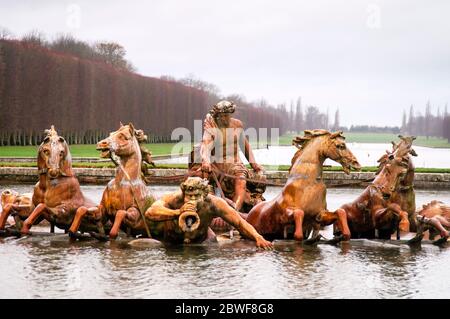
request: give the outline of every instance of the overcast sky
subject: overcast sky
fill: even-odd
[[[112,40],[121,44],[127,49],[127,57],[137,68],[139,73],[149,76],[169,75],[183,77],[191,73],[204,80],[216,84],[223,94],[240,93],[253,100],[264,97],[272,104],[287,102],[302,97],[303,105],[315,105],[325,112],[328,108],[331,116],[339,106],[342,124],[401,125],[402,111],[413,104],[417,110],[424,111],[426,103],[429,99],[435,111],[450,101],[450,0],[421,1],[407,0],[402,1],[358,0],[303,1],[263,0],[230,1],[200,0],[98,1],[8,1],[0,0],[0,24],[19,36],[33,29],[41,30],[50,37],[60,33],[70,33],[85,41]]]

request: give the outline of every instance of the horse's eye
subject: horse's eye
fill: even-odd
[[[61,157],[64,157],[64,151],[61,151],[60,154]]]
[[[50,156],[50,154],[49,150],[44,150],[43,153],[48,156],[49,154]]]
[[[342,150],[346,149],[346,145],[344,144],[340,144],[342,145],[338,145],[338,148]]]

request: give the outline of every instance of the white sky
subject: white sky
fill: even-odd
[[[88,41],[109,40],[122,44],[127,50],[127,57],[138,69],[141,74],[151,76],[169,75],[183,77],[191,73],[204,80],[216,84],[223,94],[240,93],[253,100],[264,97],[272,104],[287,103],[301,95],[304,105],[317,105],[324,113],[328,108],[332,119],[337,106],[341,111],[341,124],[401,125],[402,109],[408,109],[411,104],[423,112],[426,102],[430,99],[434,112],[450,100],[450,1],[442,0],[424,1],[413,0],[381,1],[354,0],[306,1],[263,0],[229,1],[201,0],[101,1],[8,1],[0,0],[0,24],[19,36],[33,29],[42,30],[48,37],[61,33],[71,33],[78,38]]]

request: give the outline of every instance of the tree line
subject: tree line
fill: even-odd
[[[40,37],[34,35],[21,40],[0,38],[0,145],[36,145],[40,143],[44,130],[53,124],[70,144],[91,144],[106,136],[118,127],[119,123],[133,122],[136,126],[145,130],[149,137],[149,142],[170,142],[172,129],[183,126],[193,132],[195,119],[202,120],[213,104],[223,98],[229,98],[238,104],[238,117],[242,119],[246,127],[265,128],[279,128],[287,119],[270,105],[260,106],[247,101],[240,95],[220,96],[217,88],[210,84],[194,78],[176,79],[168,77],[157,78],[147,77],[136,74],[124,58],[126,52],[121,49],[116,55],[107,49],[97,45],[95,51],[92,46],[67,36],[61,37],[52,42],[44,41]],[[122,47],[111,43],[112,48]]]
[[[442,109],[438,106],[436,114],[433,114],[432,107],[428,101],[425,108],[425,112],[423,115],[420,111],[416,112],[412,104],[410,107],[408,116],[405,110],[403,113],[401,131],[406,134],[418,136],[434,137],[445,138],[450,141],[450,116],[447,105]]]

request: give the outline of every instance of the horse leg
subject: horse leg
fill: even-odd
[[[407,242],[409,244],[413,244],[421,242],[424,236],[423,234],[426,230],[427,226],[422,222],[418,220],[416,223],[416,233],[415,237],[414,237]]]
[[[246,192],[246,181],[243,179],[239,178],[235,179],[235,193],[233,199],[236,205],[235,210],[239,212],[242,208],[244,203]]]
[[[395,213],[397,218],[399,218],[399,223],[398,227],[400,231],[407,232],[409,232],[410,224],[407,212],[402,210],[400,206],[397,204],[389,204],[387,210],[391,210]]]
[[[116,239],[118,235],[119,230],[122,223],[127,214],[127,211],[123,210],[119,210],[116,214],[114,220],[114,222],[109,234],[110,239]]]
[[[11,204],[7,204],[4,208],[0,216],[0,230],[4,230],[6,223],[7,220],[9,216],[17,205]]]
[[[15,215],[14,217],[15,223],[15,227],[17,231],[21,231],[20,230],[23,225],[23,222],[20,217],[21,216]]]
[[[68,232],[69,236],[72,237],[77,233],[80,226],[81,222],[83,218],[88,212],[88,208],[87,208],[83,206],[77,209],[76,213]]]
[[[21,233],[26,235],[30,233],[30,229],[32,226],[40,216],[44,213],[46,209],[46,205],[44,203],[40,203],[33,211],[27,219],[25,220],[21,229]]]
[[[309,245],[314,244],[318,242],[319,242],[322,237],[320,234],[320,224],[316,223],[314,223],[313,227],[313,231],[311,236],[312,237],[304,241],[304,244],[308,244]]]
[[[303,227],[304,211],[300,209],[286,209],[287,214],[293,218],[295,224],[294,239],[298,241],[302,241],[303,239]]]
[[[318,220],[321,226],[326,226],[335,223],[337,220],[337,226],[341,233],[340,237],[335,237],[334,239],[328,242],[333,244],[342,241],[342,240],[347,241],[351,238],[351,233],[348,224],[346,211],[341,208],[334,212],[324,211],[319,214]]]

